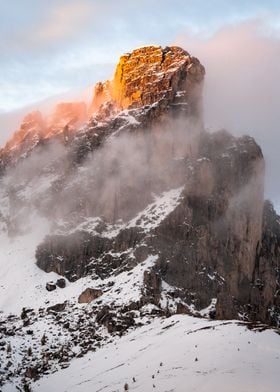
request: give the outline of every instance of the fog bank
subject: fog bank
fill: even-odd
[[[272,199],[275,204],[280,206],[280,183],[278,179],[280,132],[279,133],[280,115],[279,107],[280,73],[279,61],[280,57],[280,37],[267,30],[261,19],[223,28],[210,38],[204,39],[186,34],[179,36],[176,43],[184,47],[199,59],[206,68],[206,73],[204,93],[204,111],[205,125],[211,129],[224,128],[237,135],[249,134],[255,138],[262,148],[266,163],[266,196]]]

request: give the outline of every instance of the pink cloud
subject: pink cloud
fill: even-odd
[[[83,24],[87,21],[89,15],[92,11],[92,5],[87,1],[83,0],[75,3],[64,4],[52,9],[45,21],[41,26],[37,32],[37,36],[38,40],[49,41],[60,39],[70,36],[77,30],[81,28]]]
[[[50,8],[48,13],[37,21],[22,35],[21,40],[25,42],[25,45],[32,46],[42,45],[52,43],[56,43],[59,41],[73,37],[81,32],[85,26],[87,26],[94,13],[94,5],[88,0],[79,0],[79,2],[73,2],[58,4],[54,7]]]
[[[280,94],[280,42],[279,35],[273,33],[263,19],[222,28],[211,38],[204,39],[186,34],[180,35],[175,43],[182,46],[199,58],[206,68],[206,76],[204,94],[204,111],[206,126],[217,128],[226,128],[236,134],[249,134],[255,137],[263,149],[267,165],[267,193],[269,197],[280,198],[280,184],[278,178],[278,168],[280,164],[279,152],[280,138],[280,112],[279,108]]]

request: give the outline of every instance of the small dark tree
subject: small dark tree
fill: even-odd
[[[24,382],[23,387],[24,392],[31,392],[31,388],[30,388],[29,384],[25,383]]]
[[[45,345],[47,340],[45,333],[44,333],[41,339],[41,345]]]
[[[11,353],[12,350],[10,342],[9,342],[7,346],[7,350],[6,348],[7,353]]]
[[[129,389],[128,383],[125,383],[124,388],[125,391],[128,391]]]
[[[22,308],[21,317],[21,319],[25,319],[27,317],[27,313],[26,308]]]

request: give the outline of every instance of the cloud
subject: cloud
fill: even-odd
[[[270,19],[259,19],[222,28],[210,38],[206,39],[185,34],[178,36],[176,43],[184,47],[200,59],[206,68],[206,76],[204,94],[204,111],[206,126],[213,128],[225,128],[238,135],[246,133],[254,136],[263,149],[267,168],[267,179],[266,188],[267,196],[280,203],[280,184],[278,179],[280,134],[279,130],[280,118],[279,104],[280,86],[280,39],[278,27],[270,23]]]
[[[67,0],[50,0],[46,2],[34,2],[30,0],[21,1],[15,0],[14,4],[6,5],[1,9],[0,22],[0,48],[4,51],[3,55],[12,54],[16,56],[27,52],[38,51],[42,51],[46,49],[54,49],[59,48],[59,44],[76,39],[80,38],[85,31],[93,21],[96,15],[95,10],[95,3],[90,0]]]
[[[42,44],[52,42],[57,42],[57,40],[62,40],[66,38],[70,38],[82,29],[83,25],[87,24],[90,16],[94,9],[93,5],[88,0],[81,0],[78,2],[71,2],[63,4],[59,4],[51,9],[49,13],[42,22],[38,23],[34,30],[30,32],[31,36],[31,42]]]

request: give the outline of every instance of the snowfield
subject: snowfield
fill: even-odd
[[[121,338],[116,338],[104,347],[79,359],[74,359],[68,368],[49,376],[44,377],[34,385],[34,391],[41,392],[57,391],[64,392],[123,392],[126,382],[130,391],[148,392],[152,391],[173,392],[278,392],[280,376],[280,342],[279,335],[272,330],[266,330],[262,332],[249,330],[246,326],[234,321],[223,322],[199,319],[184,315],[177,315],[169,318],[153,320],[150,324],[135,330]],[[3,391],[13,391],[8,388]]]
[[[43,306],[47,298],[47,293],[45,287],[46,282],[57,276],[55,273],[47,274],[36,266],[35,254],[36,248],[38,244],[44,237],[47,231],[47,222],[41,219],[37,218],[36,230],[31,228],[30,233],[10,239],[6,233],[0,233],[0,268],[1,272],[0,287],[0,312],[11,313],[20,313],[23,307],[33,305],[37,307]]]

